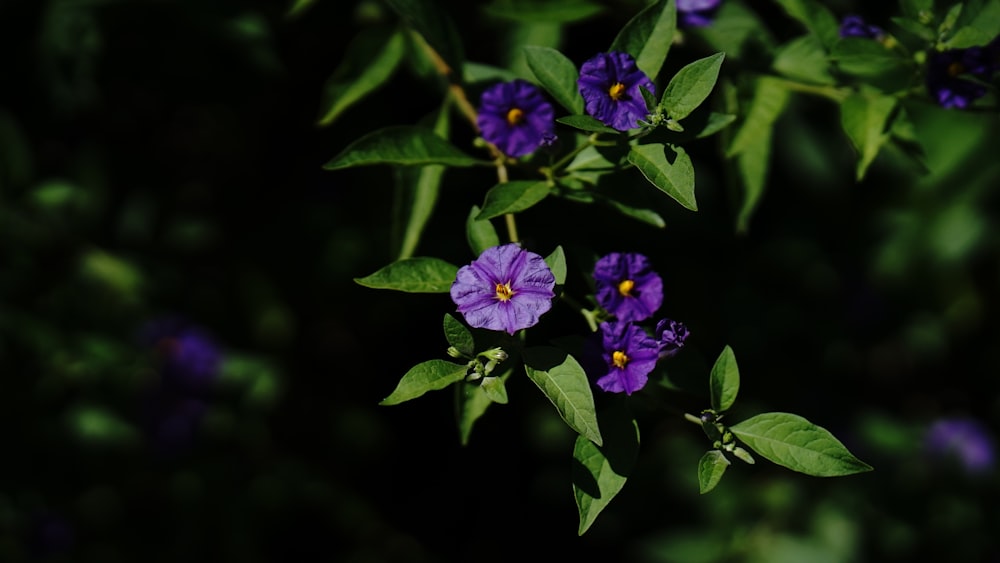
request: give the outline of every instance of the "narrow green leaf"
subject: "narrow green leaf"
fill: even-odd
[[[550,400],[566,423],[579,434],[599,445],[603,442],[596,415],[594,402],[589,380],[585,372],[575,358],[560,349],[552,347],[535,347],[524,350],[523,355],[527,375]]]
[[[885,75],[892,75],[901,72],[910,72],[906,70],[912,65],[912,61],[889,49],[879,42],[864,38],[845,37],[837,41],[831,48],[829,58],[833,60],[841,71],[850,74],[861,77],[879,78]]]
[[[460,167],[472,166],[484,163],[469,156],[431,130],[413,126],[394,126],[374,131],[351,143],[340,153],[322,167],[328,170],[334,170],[352,167],[381,164],[414,165],[437,164]]]
[[[565,280],[567,273],[567,268],[565,254],[561,246],[557,246],[549,255],[544,258],[545,261],[554,275],[556,285],[561,285],[565,284]]]
[[[583,99],[579,92],[577,82],[579,75],[576,67],[571,60],[557,50],[549,47],[531,46],[524,46],[524,53],[527,64],[544,89],[561,105],[573,114],[582,114],[584,109]]]
[[[816,0],[777,0],[793,18],[798,20],[821,41],[824,46],[828,47],[839,39],[839,25],[836,18],[826,6]]]
[[[635,207],[608,196],[607,194],[595,194],[601,203],[605,204],[623,215],[647,224],[657,228],[665,228],[666,222],[660,214],[650,209]]]
[[[789,93],[786,87],[778,80],[767,77],[761,77],[755,82],[753,95],[749,108],[746,112],[746,117],[734,137],[727,151],[727,157],[731,157],[751,147],[758,145],[764,137],[770,137],[772,127],[787,105]]]
[[[819,40],[813,35],[805,35],[789,41],[778,50],[773,61],[772,66],[775,71],[790,78],[821,85],[830,85],[836,83],[830,72],[827,54]]]
[[[708,117],[705,126],[697,133],[696,138],[702,138],[707,137],[720,131],[735,121],[737,116],[734,114],[730,114],[711,112]]]
[[[712,51],[724,51],[729,59],[740,60],[746,58],[754,60],[762,53],[769,53],[775,44],[775,40],[764,21],[758,16],[756,11],[748,7],[742,2],[722,2],[712,25],[696,30],[699,38],[704,40]]]
[[[482,378],[481,387],[489,399],[493,402],[501,404],[508,404],[508,398],[503,379],[499,377],[488,376]]]
[[[418,397],[430,391],[442,389],[453,383],[463,380],[468,370],[468,366],[464,364],[457,364],[443,360],[431,360],[416,365],[405,374],[399,382],[395,390],[378,404],[385,406],[398,404]]]
[[[324,86],[318,125],[323,126],[329,125],[346,110],[385,83],[396,69],[404,55],[405,41],[401,31],[377,27],[363,29],[348,47],[343,60]]]
[[[944,42],[944,47],[948,49],[957,49],[978,46],[984,46],[994,39],[1000,29],[1000,0],[986,0],[982,2],[967,2],[956,22],[956,32]]]
[[[655,81],[666,58],[673,41],[676,29],[676,11],[675,0],[659,0],[648,6],[631,19],[618,34],[608,51],[623,51],[635,56],[638,68],[647,74],[651,80]]]
[[[464,62],[464,53],[459,34],[455,25],[450,16],[450,11],[444,8],[434,0],[386,0],[390,7],[413,29],[421,35],[424,39],[452,69],[461,69]]]
[[[620,134],[620,132],[606,125],[589,115],[570,115],[557,118],[556,122],[564,124],[587,132]]]
[[[450,314],[444,314],[443,329],[447,342],[456,349],[463,354],[472,357],[475,353],[475,345],[473,336],[469,329],[453,316]]]
[[[930,16],[930,12],[933,8],[934,0],[901,0],[900,5],[902,11],[904,15],[915,20],[919,20],[925,16]]]
[[[632,146],[628,155],[628,161],[637,167],[644,176],[654,185],[689,210],[697,211],[697,205],[695,197],[695,182],[693,165],[689,157],[682,147],[678,146],[670,148],[666,144],[649,144]]]
[[[395,167],[398,189],[403,192],[398,196],[399,214],[406,215],[405,226],[402,231],[402,238],[398,260],[413,256],[425,228],[437,204],[441,182],[446,167],[439,165],[429,165],[421,167]],[[434,132],[446,139],[450,120],[449,104],[447,100],[433,118]]]
[[[736,222],[737,232],[744,233],[748,232],[750,220],[764,194],[768,179],[772,146],[772,128],[767,128],[757,138],[757,144],[746,147],[736,157],[737,171],[741,180],[742,196]]]
[[[440,259],[429,257],[414,257],[394,262],[363,278],[354,278],[355,282],[363,286],[376,289],[387,289],[413,293],[448,293],[458,271],[458,267]]]
[[[481,212],[480,208],[474,205],[467,217],[466,224],[466,233],[467,241],[473,253],[477,256],[487,249],[499,245],[500,241],[499,237],[491,222],[487,219],[477,219]]]
[[[550,187],[546,181],[513,181],[499,184],[490,189],[486,195],[482,210],[476,220],[490,219],[509,213],[515,213],[526,210],[544,199],[550,192]]]
[[[484,11],[489,15],[514,21],[529,23],[570,23],[584,20],[594,16],[604,11],[604,6],[585,0],[549,0],[545,1],[533,0],[520,0],[512,1],[495,1],[483,7]]]
[[[663,93],[660,104],[666,109],[668,116],[676,120],[680,120],[686,117],[700,105],[710,94],[716,83],[724,57],[724,53],[717,53],[708,57],[697,60],[681,68],[670,81]]]
[[[728,428],[737,438],[764,458],[784,467],[813,476],[839,476],[871,471],[872,467],[852,455],[843,444],[828,431],[800,416],[788,413],[773,412],[760,414]]]
[[[460,443],[464,446],[468,445],[472,429],[478,420],[494,402],[489,397],[479,382],[464,382],[455,386],[455,412],[459,433]],[[508,368],[498,377],[505,382],[513,372],[513,368]]]
[[[291,6],[286,13],[286,17],[290,19],[295,18],[301,15],[311,7],[317,0],[294,0]]]
[[[594,522],[600,513],[622,489],[634,468],[639,448],[639,431],[637,423],[619,400],[610,408],[601,412],[599,416],[600,424],[605,437],[605,445],[599,446],[582,436],[578,436],[574,447],[572,477],[574,493],[579,514],[579,535],[583,535]]]
[[[887,122],[897,103],[896,98],[871,92],[858,92],[850,95],[841,103],[841,123],[851,142],[860,155],[856,172],[856,179],[860,181],[883,145],[889,137]]]
[[[934,30],[930,27],[912,19],[901,17],[894,17],[890,19],[894,24],[923,41],[930,42],[934,41],[936,34]]]
[[[710,379],[710,394],[712,407],[716,412],[723,413],[731,408],[738,394],[740,379],[737,363],[732,349],[727,345],[717,359],[711,370]]]
[[[698,469],[699,489],[701,494],[706,494],[716,487],[721,480],[726,470],[731,463],[722,452],[715,450],[710,450],[703,455],[699,462]]]

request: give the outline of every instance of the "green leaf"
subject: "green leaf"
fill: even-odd
[[[286,13],[286,17],[290,19],[295,18],[301,15],[311,7],[317,0],[294,0],[293,4]]]
[[[708,117],[705,126],[697,133],[696,138],[704,138],[716,133],[723,129],[736,120],[736,114],[730,114],[711,112]]]
[[[564,124],[587,132],[620,134],[621,132],[606,125],[591,116],[585,115],[570,115],[557,118],[556,122]]]
[[[689,210],[698,211],[695,196],[694,168],[690,158],[681,146],[671,147],[666,145],[655,144],[636,145],[631,148],[627,158],[630,163],[634,164],[651,183]]]
[[[650,79],[655,81],[671,47],[676,29],[676,8],[674,0],[658,0],[641,11],[628,22],[617,35],[608,51],[624,51],[634,56],[638,66]]]
[[[511,81],[516,79],[520,76],[506,68],[502,68],[482,63],[467,62],[463,67],[463,79],[465,83],[506,81]]]
[[[579,75],[576,67],[571,60],[557,50],[552,48],[536,46],[525,46],[524,51],[527,64],[541,85],[561,105],[570,112],[574,114],[581,114],[584,110],[584,104],[578,88],[577,82]]]
[[[660,104],[665,108],[669,117],[678,120],[685,118],[705,100],[715,86],[724,57],[724,53],[717,53],[708,57],[697,60],[681,68],[671,80],[663,93]]]
[[[456,349],[463,354],[470,357],[475,354],[475,345],[473,336],[469,329],[453,316],[450,314],[444,314],[443,329],[447,342]]]
[[[469,156],[429,129],[412,126],[394,126],[371,132],[350,144],[339,154],[324,165],[326,170],[334,170],[352,167],[381,164],[414,165],[437,164],[460,167],[472,166],[484,163]]]
[[[742,196],[736,222],[736,228],[739,233],[746,233],[749,228],[749,222],[765,191],[768,178],[772,145],[772,129],[768,128],[757,134],[757,143],[742,150],[736,157],[737,170],[742,184]]]
[[[837,19],[827,7],[815,0],[777,0],[793,18],[798,20],[821,41],[823,45],[829,47],[839,38],[839,25]]]
[[[904,60],[894,51],[888,49],[880,43],[871,39],[847,37],[839,40],[832,47],[829,56],[843,72],[861,77],[880,77],[897,73],[908,68],[912,61]]]
[[[601,203],[605,204],[621,214],[657,228],[664,228],[666,223],[660,214],[650,209],[635,207],[608,196],[607,194],[595,194]]]
[[[503,379],[499,377],[488,376],[482,378],[481,387],[489,399],[493,402],[501,404],[508,404],[508,398]]]
[[[772,66],[775,71],[790,78],[807,82],[824,85],[830,85],[835,83],[834,77],[830,74],[827,54],[820,42],[814,35],[806,35],[787,42],[779,50],[776,54]]]
[[[464,62],[464,55],[460,37],[454,24],[449,15],[451,11],[444,9],[436,0],[386,0],[390,7],[413,29],[421,35],[424,39],[452,69],[461,69]]]
[[[698,469],[699,489],[701,494],[709,493],[721,480],[726,470],[731,463],[722,452],[715,450],[710,450],[703,455],[699,462]]]
[[[757,146],[764,137],[770,137],[772,127],[787,105],[789,93],[787,89],[781,81],[767,77],[759,77],[755,83],[753,96],[745,118],[726,153],[728,157],[736,155],[750,147]]]
[[[397,30],[375,27],[362,30],[348,47],[343,60],[325,84],[320,106],[321,110],[317,125],[324,126],[329,125],[346,110],[385,83],[396,69],[404,55],[405,40],[401,32]]]
[[[557,246],[549,255],[544,258],[545,261],[554,275],[556,285],[564,285],[567,272],[567,268],[565,254],[561,246]]]
[[[900,17],[894,17],[890,19],[893,23],[909,33],[926,42],[930,42],[934,41],[936,34],[932,28],[912,19]]]
[[[457,364],[443,360],[436,359],[417,364],[404,375],[393,392],[378,404],[385,406],[398,404],[418,397],[430,391],[442,389],[465,378],[468,368],[467,364]]]
[[[711,370],[710,379],[710,393],[712,409],[720,413],[725,412],[731,408],[738,394],[740,379],[737,363],[732,349],[727,345],[717,359]]]
[[[929,16],[930,12],[933,8],[934,0],[901,0],[900,5],[903,14],[912,19],[919,20],[924,16]]]
[[[841,123],[851,142],[860,155],[856,171],[856,179],[860,181],[864,176],[867,169],[889,137],[887,122],[897,103],[897,98],[869,92],[856,92],[847,97],[841,104]]]
[[[460,442],[463,446],[468,445],[472,429],[475,423],[494,402],[489,397],[479,382],[464,382],[455,386],[455,395],[456,419],[458,426]],[[513,368],[507,368],[499,378],[505,382],[513,372]]]
[[[423,232],[437,204],[441,182],[446,167],[439,165],[429,165],[421,167],[395,167],[398,190],[403,193],[398,194],[398,213],[407,215],[400,245],[400,250],[397,260],[413,256]],[[450,118],[449,105],[447,100],[434,117],[434,131],[444,139],[447,135]]]
[[[768,56],[775,41],[768,30],[768,26],[758,17],[757,13],[740,2],[722,2],[712,25],[697,29],[698,36],[706,42],[711,50],[725,52],[728,59],[747,59],[755,60],[763,54]]]
[[[487,249],[499,245],[500,241],[499,237],[491,222],[487,219],[477,219],[481,212],[479,207],[474,205],[471,210],[466,221],[466,233],[467,241],[473,253],[477,256]]]
[[[870,471],[872,467],[853,456],[841,442],[825,429],[812,423],[800,416],[788,413],[773,412],[760,414],[728,428],[737,438],[764,458],[784,467],[813,476],[841,476]]]
[[[605,445],[599,446],[582,436],[578,436],[574,447],[572,477],[574,493],[579,514],[579,535],[583,535],[594,522],[599,514],[623,488],[635,465],[639,448],[639,431],[637,423],[624,406],[623,402],[617,401],[612,407],[600,413],[600,425],[605,435]]]
[[[543,22],[550,23],[570,23],[584,20],[594,16],[604,11],[604,6],[584,0],[558,0],[550,1],[528,0],[496,0],[491,4],[484,6],[484,11],[489,15],[514,21],[533,23]]]
[[[944,42],[943,47],[947,49],[955,49],[986,45],[997,36],[997,32],[1000,28],[1000,0],[986,0],[979,2],[970,1],[966,3],[956,22],[956,30],[953,36]]]
[[[576,359],[562,350],[552,347],[535,347],[524,350],[523,355],[527,375],[551,401],[565,422],[579,434],[599,445],[603,442],[596,415],[594,402],[589,380],[585,372]]]
[[[376,289],[387,289],[413,293],[447,293],[456,277],[458,267],[440,259],[429,257],[414,257],[394,262],[363,278],[354,278],[355,282],[363,286]]]
[[[542,201],[550,192],[550,187],[546,181],[513,181],[499,184],[490,189],[486,194],[483,208],[476,220],[491,219],[505,214],[523,211]]]

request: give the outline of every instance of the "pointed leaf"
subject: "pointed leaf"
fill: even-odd
[[[710,379],[710,394],[712,407],[717,413],[722,413],[730,409],[736,398],[739,390],[740,378],[735,356],[731,348],[727,345],[717,359],[711,370]]]
[[[600,121],[588,115],[570,115],[557,118],[556,122],[570,126],[583,131],[595,133],[609,133],[617,135],[622,133],[604,124]]]
[[[481,212],[480,208],[474,205],[471,210],[466,221],[466,233],[467,241],[473,253],[477,256],[487,249],[500,244],[500,240],[495,229],[489,219],[477,219]]]
[[[464,364],[457,364],[443,360],[431,360],[416,365],[407,372],[399,382],[395,390],[378,404],[385,406],[398,404],[421,396],[429,391],[442,389],[453,383],[463,380],[468,370],[468,366]]]
[[[772,129],[768,128],[757,136],[757,144],[749,146],[736,156],[738,173],[742,184],[742,196],[736,222],[737,232],[744,233],[748,231],[750,220],[764,193],[769,173],[770,159],[772,148]]]
[[[980,2],[966,2],[956,22],[954,35],[944,42],[943,47],[949,49],[956,49],[987,45],[997,36],[997,31],[1000,27],[1000,0],[984,0]]]
[[[635,466],[639,448],[639,431],[637,423],[620,401],[600,413],[599,420],[606,442],[602,447],[579,435],[574,445],[572,478],[574,493],[579,514],[579,535],[584,534],[594,522],[599,514],[621,490]]]
[[[708,57],[697,60],[681,68],[678,72],[670,81],[663,93],[660,104],[665,108],[669,117],[676,120],[680,120],[686,117],[699,106],[708,96],[715,86],[724,57],[724,53],[717,53]]]
[[[788,90],[780,81],[767,77],[757,79],[754,89],[754,93],[749,108],[746,112],[746,117],[734,137],[727,151],[727,157],[731,157],[751,147],[757,146],[764,137],[769,137],[772,127],[786,107],[789,96]]]
[[[888,139],[887,122],[897,103],[896,98],[871,92],[860,92],[849,95],[841,104],[841,124],[859,154],[859,159],[856,172],[856,179],[860,181],[884,144]]]
[[[599,445],[603,443],[597,420],[592,391],[586,373],[574,357],[559,349],[552,347],[535,347],[524,350],[523,355],[527,375],[550,400],[566,423],[579,434]]]
[[[424,39],[453,70],[457,71],[462,68],[464,61],[463,47],[456,27],[450,16],[450,11],[444,8],[434,0],[386,0],[389,5],[409,26],[420,34]]]
[[[650,79],[655,81],[671,47],[676,29],[676,11],[675,0],[658,0],[641,11],[626,24],[615,38],[609,50],[627,52],[635,57],[638,68],[647,74]]]
[[[714,112],[710,112],[705,125],[697,134],[695,138],[702,138],[707,137],[720,131],[736,120],[737,115],[721,113]]]
[[[318,124],[322,126],[329,125],[346,110],[385,83],[396,69],[404,55],[405,41],[401,31],[374,27],[362,30],[348,47],[344,58],[324,87]]]
[[[598,198],[600,202],[605,204],[623,215],[642,222],[657,228],[665,228],[666,222],[660,214],[650,209],[635,207],[610,197],[606,194],[595,194]]]
[[[652,144],[632,146],[628,155],[628,161],[637,167],[644,176],[655,186],[670,196],[687,209],[697,212],[697,206],[695,195],[694,169],[690,158],[681,146],[671,147],[653,142]]]
[[[421,167],[395,167],[398,188],[402,193],[399,198],[400,214],[406,214],[405,228],[403,228],[398,260],[413,256],[425,228],[437,204],[441,182],[446,167],[439,165],[430,165]],[[446,138],[450,121],[449,104],[447,100],[431,119],[434,124],[434,132],[443,138]]]
[[[703,455],[699,462],[698,469],[699,489],[701,494],[709,493],[721,480],[726,470],[731,463],[722,452],[715,450],[710,450]]]
[[[584,110],[584,103],[577,84],[579,74],[573,62],[556,49],[538,46],[525,46],[524,51],[527,64],[544,89],[561,105],[573,114],[582,114]]]
[[[475,347],[474,338],[470,330],[458,320],[450,314],[444,314],[443,328],[446,339],[449,345],[453,347],[463,354],[472,357],[475,353]]]
[[[565,254],[561,246],[557,246],[553,251],[553,252],[544,258],[545,261],[554,275],[556,285],[564,285],[567,272]]]
[[[439,164],[460,167],[467,167],[484,163],[469,156],[431,130],[413,126],[393,126],[372,132],[353,142],[340,153],[323,166],[327,171],[352,167],[381,164],[416,165]]]
[[[773,412],[758,415],[730,427],[730,431],[741,441],[764,458],[784,467],[813,476],[839,476],[871,471],[872,467],[852,455],[843,444],[828,431],[800,416],[788,413]]]
[[[819,40],[815,36],[810,34],[789,41],[783,45],[775,56],[772,66],[774,70],[781,74],[797,80],[819,84],[827,85],[836,83],[830,72],[827,54]]]
[[[569,23],[584,20],[602,12],[605,8],[599,4],[584,0],[549,0],[545,1],[533,0],[500,0],[484,6],[484,11],[492,16],[525,23]]]
[[[484,220],[510,213],[516,213],[527,209],[543,200],[550,193],[550,187],[546,181],[513,181],[499,184],[490,189],[486,195],[482,210],[476,220]]]
[[[476,422],[494,402],[489,397],[479,382],[464,382],[455,386],[456,392],[456,418],[459,431],[460,443],[464,446],[468,445],[472,429]],[[507,368],[500,377],[505,382],[511,374],[513,368]]]
[[[488,376],[483,378],[482,377],[481,387],[491,401],[501,404],[508,404],[508,398],[503,379],[499,377]]]
[[[354,279],[356,283],[363,286],[378,289],[387,289],[415,293],[448,293],[457,274],[458,267],[440,259],[429,257],[415,257],[398,261],[388,265],[368,276]]]
[[[824,46],[828,47],[839,39],[839,24],[830,10],[825,6],[816,0],[777,0],[793,18],[798,20],[821,41]]]

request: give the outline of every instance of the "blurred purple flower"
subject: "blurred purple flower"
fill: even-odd
[[[450,290],[450,295],[467,322],[473,327],[512,333],[537,324],[539,317],[550,309],[554,295],[555,277],[540,255],[525,250],[515,243],[488,248],[473,263],[460,268]]]
[[[965,76],[981,80],[989,80],[997,65],[991,52],[992,47],[972,47],[965,49],[953,49],[930,54],[927,63],[926,86],[931,97],[944,108],[964,109],[986,94],[986,86],[969,79],[960,77]]]
[[[662,304],[663,296],[662,278],[652,270],[648,258],[643,255],[635,253],[619,253],[615,252],[602,257],[596,262],[593,273],[596,284],[596,298],[599,305],[621,322],[641,321],[651,317]]]
[[[994,448],[992,439],[987,429],[976,420],[964,418],[937,419],[928,429],[924,437],[925,446],[928,452],[939,457],[951,457],[957,459],[969,473],[979,473],[994,467]]]
[[[651,93],[655,93],[655,86],[647,75],[637,67],[635,59],[627,53],[622,52],[598,53],[582,65],[578,82],[579,90],[585,102],[585,109],[587,113],[605,124],[619,131],[626,131],[639,126],[638,121],[647,118],[649,111],[639,87],[644,87]]]
[[[221,351],[214,341],[201,329],[177,317],[168,317],[151,321],[142,329],[142,338],[145,343],[153,348],[158,358],[161,377],[165,385],[192,390],[203,389],[217,377],[221,361]]]
[[[607,370],[606,374],[597,379],[596,385],[605,391],[617,393],[624,392],[628,395],[643,388],[648,380],[648,375],[655,367],[658,358],[659,344],[640,328],[628,322],[605,322],[600,325],[603,350],[603,369]]]
[[[839,31],[840,37],[851,37],[860,38],[879,39],[885,35],[884,30],[877,26],[866,23],[861,16],[852,14],[846,16],[842,19]]]
[[[678,26],[682,28],[705,27],[711,24],[720,5],[722,0],[677,0],[676,4],[678,20]]]
[[[657,324],[655,331],[656,339],[659,345],[659,359],[665,359],[674,356],[684,345],[685,340],[689,335],[689,331],[683,323],[668,319],[662,319]]]
[[[510,82],[499,83],[485,90],[481,97],[477,123],[485,140],[493,144],[507,156],[518,157],[531,153],[543,145],[550,146],[555,139],[554,130],[554,110],[535,86],[526,81],[518,79]]]

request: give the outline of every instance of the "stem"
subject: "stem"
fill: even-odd
[[[437,72],[448,81],[449,92],[457,108],[478,134],[479,131],[477,120],[477,111],[469,100],[462,86],[449,65],[441,57],[424,39],[419,33],[412,31],[411,35],[416,43],[427,55]]]
[[[702,422],[700,418],[696,416],[689,413],[684,413],[684,418],[688,421],[694,423],[700,427],[702,426]]]
[[[551,172],[557,171],[561,168],[566,165],[578,154],[587,148],[596,145],[598,133],[592,133],[587,139],[585,143],[583,143],[565,155],[558,161],[550,166],[549,167],[546,176],[550,176]]]
[[[592,332],[597,332],[598,328],[596,317],[593,311],[586,309],[573,298],[564,293],[559,296],[559,299],[565,302],[580,313],[586,321]]]

